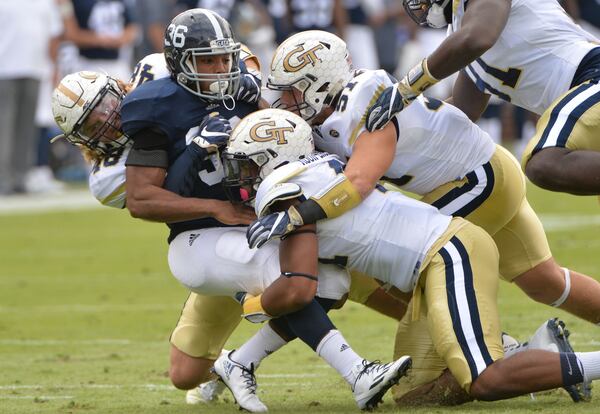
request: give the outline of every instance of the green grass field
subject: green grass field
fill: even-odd
[[[226,396],[213,406],[187,406],[184,401],[184,393],[173,388],[168,378],[168,337],[178,318],[181,306],[188,293],[170,275],[166,261],[166,228],[162,225],[133,220],[125,212],[105,208],[70,212],[0,215],[0,413],[120,413],[217,413],[238,411],[230,396]],[[260,396],[273,412],[345,413],[358,412],[349,389],[340,378],[305,346],[296,342],[265,361],[258,374]],[[543,218],[555,257],[562,264],[600,278],[600,207],[595,197],[575,197],[546,192],[530,187],[530,201]],[[600,329],[564,313],[532,302],[513,286],[503,282],[499,299],[503,329],[523,341],[547,318],[557,316],[563,318],[572,332],[571,340],[576,350],[600,350]],[[390,359],[395,331],[394,322],[352,303],[343,309],[332,313],[334,321],[357,351],[371,359]],[[600,413],[600,395],[591,403],[574,405],[563,392],[492,403],[473,403],[450,409],[428,407],[413,410],[417,412],[517,413],[538,411],[561,414],[568,410],[584,413]],[[255,325],[244,322],[229,341],[228,348],[237,347],[257,329]],[[378,412],[398,412],[388,395]]]

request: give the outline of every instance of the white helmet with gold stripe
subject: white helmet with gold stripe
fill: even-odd
[[[52,93],[52,109],[55,122],[64,133],[52,139],[64,138],[74,145],[86,147],[100,155],[104,155],[116,148],[121,147],[127,142],[127,137],[121,132],[120,107],[124,92],[118,81],[111,77],[100,73],[84,71],[66,75]]]
[[[289,111],[273,108],[269,108],[252,113],[241,120],[231,133],[228,145],[223,155],[225,167],[225,176],[223,183],[226,192],[231,201],[238,202],[252,201],[259,184],[271,173],[277,168],[287,164],[304,158],[314,152],[314,144],[311,127],[299,116]]]
[[[301,32],[286,39],[278,48],[272,60],[267,84],[268,88],[281,91],[290,90],[294,88],[302,92],[303,99],[292,106],[283,106],[280,101],[276,101],[272,106],[299,112],[305,120],[311,120],[320,112],[324,105],[329,105],[353,77],[353,71],[351,59],[345,42],[337,36],[329,32],[313,30]]]

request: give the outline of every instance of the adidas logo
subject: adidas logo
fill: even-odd
[[[342,352],[350,348],[347,344],[345,344],[345,343],[341,345],[339,352]]]
[[[193,242],[198,238],[200,234],[197,234],[193,233],[189,235],[189,242],[188,240],[189,246],[192,246]]]
[[[223,365],[225,372],[226,376],[229,378],[231,374],[231,373],[235,366],[229,362],[227,361],[225,361]]]

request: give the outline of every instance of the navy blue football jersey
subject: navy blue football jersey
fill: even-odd
[[[125,27],[131,23],[134,23],[134,17],[131,8],[122,0],[78,0],[73,2],[74,11],[77,22],[81,28],[93,31],[98,35],[113,36],[120,35]],[[113,49],[94,47],[79,47],[80,55],[90,59],[117,59],[119,56],[119,48]]]
[[[171,77],[144,83],[127,95],[122,104],[121,113],[123,131],[130,136],[135,136],[137,132],[150,128],[162,131],[168,138],[169,177],[168,182],[168,189],[183,196],[210,199],[228,200],[221,185],[223,169],[219,159],[214,156],[198,161],[186,154],[187,144],[186,135],[193,136],[204,117],[213,112],[218,112],[235,126],[240,119],[258,109],[256,105],[237,101],[234,109],[230,110],[217,103],[208,103],[179,86]],[[212,227],[220,227],[227,226],[212,218],[194,220],[169,224],[171,231],[169,241],[183,231]],[[197,174],[190,178],[189,171],[193,162],[198,168]]]

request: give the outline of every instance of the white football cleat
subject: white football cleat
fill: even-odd
[[[223,382],[215,379],[201,384],[197,387],[193,389],[187,391],[186,396],[186,403],[191,405],[205,403],[210,403],[216,400],[226,387]]]
[[[361,410],[370,410],[377,407],[386,391],[397,383],[402,376],[404,376],[412,364],[411,356],[404,356],[393,362],[385,364],[376,362],[369,362],[363,359],[362,368],[358,373],[354,385],[352,389],[356,403]]]
[[[539,349],[554,352],[568,352],[573,353],[574,351],[568,339],[570,333],[566,328],[565,323],[557,318],[553,318],[543,323],[533,335],[528,342],[528,349]],[[579,384],[563,387],[570,395],[574,402],[587,401],[591,400],[591,382],[584,382]]]
[[[214,373],[219,376],[232,393],[239,406],[244,409],[251,412],[264,412],[268,411],[266,405],[260,400],[256,394],[257,385],[253,366],[247,367],[231,359],[232,351],[226,355],[221,355],[215,362],[213,368]]]

